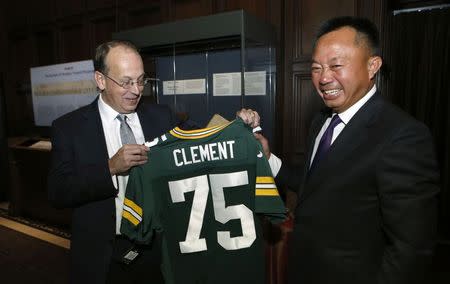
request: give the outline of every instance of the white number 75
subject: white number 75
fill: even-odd
[[[194,197],[185,241],[179,242],[181,253],[189,253],[207,250],[207,247],[205,238],[200,238],[200,234],[203,222],[206,205],[209,192],[208,177],[211,185],[212,196],[215,219],[223,224],[227,223],[229,220],[240,219],[242,228],[242,236],[235,237],[231,237],[229,231],[218,231],[217,234],[218,243],[227,250],[237,250],[251,246],[256,238],[255,226],[252,211],[243,204],[229,206],[225,207],[224,187],[236,187],[248,184],[248,178],[247,171],[240,171],[231,173],[203,175],[175,181],[169,181],[169,187],[170,193],[173,203],[184,202],[185,198],[184,194],[188,192],[194,191]]]

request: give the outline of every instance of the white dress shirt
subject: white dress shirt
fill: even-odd
[[[332,137],[331,146],[333,143],[348,123],[351,119],[362,106],[375,94],[376,90],[376,86],[374,85],[369,92],[349,108],[343,112],[338,114],[342,122],[335,126]],[[327,118],[322,127],[315,140],[313,151],[309,165],[311,166],[313,160],[317,150],[318,146],[323,135],[329,125],[331,121],[332,117]]]
[[[118,112],[105,103],[100,93],[98,101],[98,105],[108,152],[108,157],[110,158],[116,154],[116,153],[122,146],[120,135],[120,122],[117,118]],[[112,179],[114,186],[118,189],[118,193],[115,199],[116,215],[116,234],[120,234],[120,228],[125,192],[128,179],[128,175],[113,175]],[[137,113],[134,112],[127,115],[127,122],[131,128],[138,144],[143,144],[145,140],[142,128]]]
[[[342,122],[335,127],[333,133],[331,144],[333,143],[351,119],[362,106],[375,94],[376,90],[376,85],[374,85],[369,92],[347,110],[338,114]],[[326,129],[330,123],[332,117],[328,117],[322,127],[315,140],[313,151],[309,165],[311,166],[313,160],[317,150],[320,141]],[[271,168],[274,178],[278,173],[281,167],[282,161],[272,153],[269,159],[269,164]]]

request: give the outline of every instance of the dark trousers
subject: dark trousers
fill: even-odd
[[[143,283],[152,284],[163,284],[164,280],[161,271],[161,243],[157,240],[153,241],[151,246],[139,245],[133,245],[133,243],[124,237],[118,236],[115,241],[114,246],[112,259],[109,270],[107,281],[108,284],[133,284]],[[131,248],[133,248],[139,252],[139,256],[137,256],[135,260],[128,264],[124,263],[123,257]]]

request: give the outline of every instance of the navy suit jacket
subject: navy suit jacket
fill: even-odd
[[[438,171],[432,139],[428,130],[425,126],[385,100],[377,93],[356,113],[333,143],[327,155],[309,172],[309,166],[315,139],[329,113],[323,112],[316,116],[310,129],[304,177],[298,196],[298,205],[295,215],[295,226],[291,243],[288,273],[291,283],[313,284],[338,283],[392,283],[399,284],[424,283],[426,272],[430,265],[433,247],[436,236],[438,179]]]
[[[49,199],[54,206],[73,208],[71,235],[71,273],[70,279],[72,283],[105,283],[107,274],[111,259],[115,232],[115,198],[117,191],[114,187],[108,165],[108,154],[97,99],[93,103],[63,116],[54,121],[52,128],[52,158],[48,181],[48,189]],[[146,141],[151,140],[174,127],[174,120],[170,111],[167,107],[158,105],[141,105],[136,109],[138,114]]]

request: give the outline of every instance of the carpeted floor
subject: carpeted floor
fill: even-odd
[[[54,283],[63,284],[68,282],[68,272],[69,250],[32,237],[0,225],[0,282],[3,284],[50,284]]]
[[[52,225],[49,225],[45,223],[35,219],[22,217],[20,216],[12,216],[8,213],[8,209],[6,208],[0,208],[0,217],[1,217],[29,226],[49,233],[65,238],[70,239],[70,228],[65,228]]]

